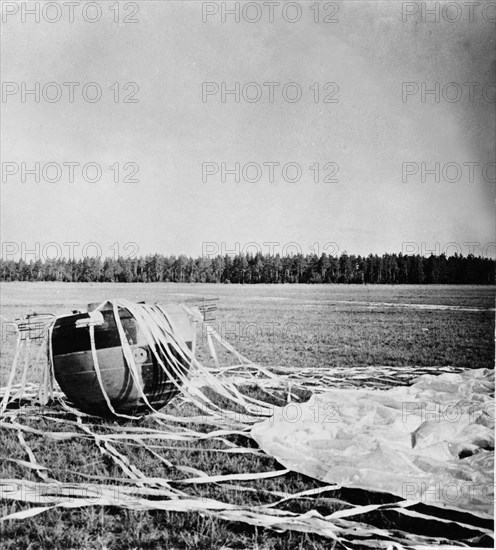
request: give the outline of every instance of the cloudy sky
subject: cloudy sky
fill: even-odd
[[[226,2],[144,2],[133,13],[131,2],[118,13],[109,9],[115,2],[100,2],[101,14],[81,1],[71,24],[66,6],[57,22],[57,10],[40,12],[40,21],[7,5],[2,26],[2,242],[32,246],[49,243],[98,243],[104,255],[111,255],[113,243],[137,243],[140,253],[201,254],[207,242],[233,249],[235,243],[298,243],[304,253],[314,244],[336,243],[341,251],[364,254],[403,251],[407,242],[432,249],[456,242],[466,254],[468,242],[479,243],[476,254],[494,239],[494,151],[495,43],[492,11],[470,13],[462,2],[459,11],[443,11],[422,21],[420,3],[408,2],[408,15],[402,2],[336,2],[337,10],[321,5],[318,24],[313,2],[273,3],[273,23],[266,4],[240,11],[240,21],[222,13]],[[236,183],[232,175],[221,176],[222,162],[227,169],[251,163]],[[103,171],[100,180],[92,183],[94,165],[82,173],[81,166],[93,162]],[[428,172],[422,183],[422,168],[431,169],[439,162],[440,182]],[[239,103],[233,94],[222,97],[221,87],[234,88],[239,82]],[[40,162],[40,182],[21,168],[33,169]],[[40,96],[20,94],[24,89],[34,89],[39,82]],[[422,96],[422,89],[438,87],[440,93]],[[336,182],[322,181],[337,167]],[[67,81],[76,83],[71,103]],[[70,182],[68,163],[74,163],[74,182]],[[205,177],[205,166],[220,171]],[[275,163],[272,182],[267,163]],[[201,96],[206,82],[211,94]],[[90,102],[100,88],[101,99]],[[268,97],[272,81],[274,97]],[[126,175],[138,181],[122,181]],[[126,16],[136,23],[122,22]]]

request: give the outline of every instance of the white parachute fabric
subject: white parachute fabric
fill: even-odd
[[[138,510],[196,511],[210,517],[274,529],[314,533],[343,543],[396,548],[448,543],[451,533],[426,536],[403,530],[397,524],[393,530],[378,527],[365,515],[377,511],[455,525],[469,531],[462,539],[474,543],[493,534],[478,518],[439,517],[431,508],[427,514],[414,505],[432,497],[432,483],[441,483],[437,505],[461,509],[492,519],[488,499],[492,500],[493,424],[493,375],[485,370],[455,374],[456,367],[350,367],[345,369],[261,367],[240,354],[214,330],[206,326],[207,343],[214,365],[202,363],[188,347],[166,311],[159,306],[112,299],[114,311],[125,307],[135,319],[162,370],[171,374],[180,391],[173,404],[157,412],[151,406],[146,421],[123,422],[105,421],[74,409],[57,387],[52,365],[49,327],[37,350],[20,338],[8,385],[0,390],[0,429],[9,442],[16,437],[17,455],[2,459],[26,470],[23,478],[0,479],[0,499],[27,504],[30,508],[8,511],[0,520],[27,519],[54,507],[116,506]],[[98,449],[97,470],[60,472],[31,444],[44,437],[47,450],[55,441],[58,453],[69,452],[72,440],[83,441],[89,453]],[[380,504],[354,504],[326,494],[342,486],[363,488],[400,495]],[[325,486],[292,493],[285,485],[258,487],[262,480],[290,476],[290,469],[330,483]],[[252,470],[220,473],[216,466],[232,454],[257,457]],[[472,501],[447,502],[452,479],[469,483]],[[199,470],[181,452],[216,452],[219,459]],[[141,388],[139,369],[127,348],[126,336],[117,322],[124,356],[134,382]],[[316,509],[300,512],[298,503],[309,505],[317,494],[338,510],[324,516]],[[137,460],[136,448],[143,449],[168,470],[156,472],[153,462]],[[377,389],[410,382],[415,375],[427,372],[437,376],[421,376],[412,388],[400,387],[383,391]],[[236,504],[231,496],[240,491],[247,494],[247,505]],[[277,469],[271,459],[261,467],[259,461],[269,454],[287,467]],[[249,493],[266,495],[269,503],[250,502]],[[156,350],[169,345],[175,352],[163,360]],[[108,463],[118,467],[112,478],[107,477]],[[181,366],[181,358],[192,364],[188,375]],[[198,311],[184,307],[191,319],[199,318]],[[245,439],[255,438],[261,449],[245,444]],[[199,491],[211,484],[213,497]],[[280,509],[293,502],[297,511]],[[315,394],[306,404],[299,403],[311,393]],[[99,321],[91,317],[87,326]],[[47,346],[49,361],[43,360]],[[220,497],[215,490],[226,491]]]
[[[251,434],[263,450],[274,457],[287,468],[326,482],[348,487],[393,494],[406,500],[468,512],[484,518],[493,518],[494,488],[494,370],[480,369],[457,374],[423,375],[410,387],[397,387],[386,390],[336,389],[315,395],[307,402],[276,409],[273,418],[254,425]]]

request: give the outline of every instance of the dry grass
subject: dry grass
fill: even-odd
[[[327,366],[344,371],[350,366],[393,365],[412,370],[420,366],[449,365],[467,368],[494,367],[494,313],[483,309],[494,307],[494,287],[382,287],[314,286],[156,285],[26,284],[4,284],[2,295],[2,314],[9,319],[34,311],[61,313],[94,301],[116,296],[137,300],[166,302],[192,296],[220,297],[220,306],[214,326],[242,353],[260,363],[306,368]],[[202,516],[196,513],[140,512],[105,506],[71,510],[51,510],[40,516],[23,521],[8,521],[2,525],[2,548],[76,548],[80,549],[101,548],[328,548],[330,541],[318,536],[291,532],[277,533]],[[142,448],[123,444],[122,448],[146,474],[179,479],[184,475],[175,465],[189,465],[211,474],[222,474],[276,470],[280,467],[273,458],[253,454],[230,455],[217,451],[213,443],[172,443],[160,451],[174,465],[167,467]],[[93,480],[91,476],[103,476],[117,484],[123,475],[113,462],[102,456],[96,446],[83,439],[57,442],[31,435],[25,437],[40,463],[48,465],[55,478],[65,481]],[[257,490],[250,493],[219,485],[198,486],[192,491],[199,495],[237,504],[262,504],[272,501],[271,491],[298,492],[323,485],[297,473],[281,477],[244,484]],[[325,515],[343,507],[342,501],[361,503],[391,502],[392,496],[342,489],[286,504],[286,509],[299,512],[315,509]],[[381,527],[442,536],[445,525],[427,525],[382,512],[362,519]],[[1,478],[26,478],[26,469],[6,459],[27,459],[14,436],[3,438],[0,460]],[[385,306],[384,302],[476,307],[479,311],[403,308]],[[13,351],[13,338],[6,335],[2,348],[2,386]],[[472,534],[467,530],[456,532],[453,527],[451,535],[458,540],[468,540]],[[201,361],[207,357],[205,342],[200,339],[198,354]],[[19,510],[19,505],[4,501],[3,513]],[[139,426],[153,426],[152,420],[144,420]],[[44,420],[28,421],[41,428]],[[92,429],[106,429],[96,421]],[[254,444],[247,438],[242,443],[247,446]],[[59,430],[69,429],[67,425],[59,424]]]

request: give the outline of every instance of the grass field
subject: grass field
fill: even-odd
[[[410,372],[425,366],[454,366],[464,368],[494,367],[494,287],[296,285],[106,284],[8,283],[2,285],[1,314],[8,320],[33,312],[62,314],[98,301],[115,297],[163,303],[198,297],[219,297],[218,308],[212,326],[244,355],[265,365],[281,365],[307,369],[318,366],[345,372],[347,367],[392,365],[403,367]],[[31,519],[5,522],[1,528],[2,549],[73,548],[326,548],[330,544],[328,539],[293,532],[277,533],[203,517],[194,513],[142,512],[107,507],[91,507],[81,510],[53,510]],[[81,481],[81,476],[101,475],[110,479],[123,476],[113,463],[102,460],[98,449],[79,441],[49,443],[33,435],[28,442],[41,463],[48,465],[56,478],[65,481]],[[186,464],[213,474],[272,470],[280,468],[274,459],[252,455],[219,455],[205,443],[201,448],[178,445],[168,451],[167,457],[174,464]],[[239,503],[261,503],[267,500],[266,490],[299,491],[322,485],[299,474],[292,474],[286,477],[256,482],[257,491],[251,495],[214,486],[197,489],[201,494]],[[381,502],[382,495],[342,489],[320,497],[288,504],[288,508],[297,511],[316,509],[325,514],[338,509],[337,498],[351,502]],[[5,459],[27,459],[14,438],[4,440],[0,454],[1,477],[6,478],[25,477],[25,469]],[[1,386],[5,383],[14,348],[9,323],[2,320]],[[167,469],[137,448],[135,458],[149,475],[168,475]],[[373,517],[377,526],[435,530],[432,526],[399,524],[397,515]],[[200,360],[207,357],[204,339],[200,336],[198,353]],[[3,513],[19,510],[21,506],[4,502]]]

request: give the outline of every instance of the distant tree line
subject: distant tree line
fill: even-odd
[[[338,257],[324,254],[282,256],[278,255],[244,254],[194,258],[183,256],[166,256],[157,254],[136,258],[117,258],[51,259],[26,262],[0,259],[0,280],[5,281],[116,282],[167,282],[234,283],[252,284],[257,283],[295,283],[402,284],[495,284],[495,260],[470,255],[466,257],[456,254],[447,258],[444,254],[427,257],[415,255],[392,254],[361,256],[349,255],[345,252]]]

